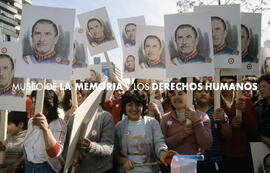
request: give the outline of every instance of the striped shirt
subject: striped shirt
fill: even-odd
[[[221,161],[222,159],[222,144],[221,127],[222,127],[220,121],[218,121],[214,120],[213,115],[214,111],[214,107],[215,106],[211,105],[210,106],[207,112],[206,112],[208,115],[210,119],[211,123],[211,128],[213,140],[213,143],[210,149],[206,150],[204,154],[205,154],[206,159],[205,162],[214,162]]]

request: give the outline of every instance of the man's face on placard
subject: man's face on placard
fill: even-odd
[[[14,69],[11,61],[12,61],[11,59],[3,55],[0,55],[0,89],[4,88],[11,84],[12,82],[12,80],[14,76]]]
[[[217,19],[211,19],[212,28],[212,32],[213,42],[214,47],[218,47],[224,44],[225,42],[225,41],[227,34],[227,30],[225,30],[225,27],[221,20]]]
[[[128,25],[127,24],[125,31],[128,39],[134,46],[136,42],[136,25],[132,24]]]
[[[191,27],[182,27],[178,29],[176,33],[176,43],[178,51],[182,54],[187,56],[188,55],[189,55],[195,51],[197,47],[198,41],[198,40],[194,32]]]
[[[129,55],[126,60],[126,68],[128,72],[131,72],[135,70],[135,60],[134,56],[130,55]]]
[[[90,70],[90,80],[93,81],[97,81],[97,79],[96,72],[94,70]]]
[[[265,67],[265,73],[266,73],[270,74],[270,57],[267,57],[265,61],[265,65],[264,63]]]
[[[92,21],[88,23],[88,30],[93,38],[96,40],[99,40],[104,37],[104,31],[103,26],[99,23],[100,22],[96,20],[92,20]]]
[[[152,37],[150,37],[146,39],[144,47],[145,54],[147,58],[147,59],[152,61],[160,59],[160,58],[162,51],[161,45],[160,41],[156,38]]]
[[[32,36],[33,47],[36,52],[37,53],[41,55],[46,55],[54,51],[55,46],[58,40],[58,36],[56,35],[55,30],[52,24],[48,23],[38,23],[35,27],[33,31]]]
[[[241,27],[241,51],[243,52],[247,51],[249,44],[250,40],[249,40],[247,31],[246,30],[242,25]]]

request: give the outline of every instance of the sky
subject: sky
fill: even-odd
[[[106,7],[113,29],[118,44],[118,48],[108,51],[109,58],[122,70],[123,63],[122,54],[122,50],[121,46],[119,30],[118,26],[117,19],[138,16],[143,15],[145,16],[146,24],[149,25],[164,26],[164,14],[170,14],[177,13],[179,8],[177,6],[177,0],[33,0],[33,5],[47,6],[51,7],[70,8],[76,9],[76,15],[97,9],[97,8]],[[262,18],[262,22],[263,36],[262,41],[270,39],[270,14],[268,11]],[[101,62],[105,61],[104,54],[100,54],[95,56],[101,57]],[[75,27],[79,27],[77,16],[76,18]],[[89,62],[93,65],[93,57],[90,57]],[[249,0],[252,2],[254,0]]]

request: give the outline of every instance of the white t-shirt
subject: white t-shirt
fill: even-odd
[[[53,158],[49,158],[48,154],[46,152],[45,143],[42,130],[38,128],[33,128],[32,123],[32,117],[28,122],[28,127],[26,136],[24,142],[24,148],[26,153],[27,161],[34,163],[40,163],[49,162],[50,165],[56,169],[59,169],[54,167],[60,167],[62,165],[57,165],[57,163],[53,163]],[[59,118],[49,123],[49,128],[51,131],[53,135],[56,140],[60,145],[61,146],[60,151],[56,157],[56,158],[62,153],[63,147],[65,141],[67,129],[66,124],[63,119]]]
[[[145,130],[144,120],[142,119],[143,120],[133,121],[128,120],[128,134],[126,139],[128,155],[128,159],[133,161],[135,164],[138,163],[146,163],[146,162],[150,156],[150,144],[149,144],[146,143]],[[139,173],[137,172],[144,173],[152,173],[152,169],[151,166],[145,166],[143,167],[136,167],[133,169],[129,171],[127,171],[125,172],[132,173]],[[134,155],[134,153],[140,153],[140,155]]]

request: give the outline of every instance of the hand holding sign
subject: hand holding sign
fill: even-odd
[[[80,140],[79,141],[77,145],[77,148],[81,151],[89,152],[91,148],[91,141],[89,139],[85,138],[84,138]]]
[[[186,120],[187,119],[191,120],[192,123],[194,123],[200,120],[199,116],[197,115],[196,111],[195,111],[190,108],[186,108],[185,113]]]

